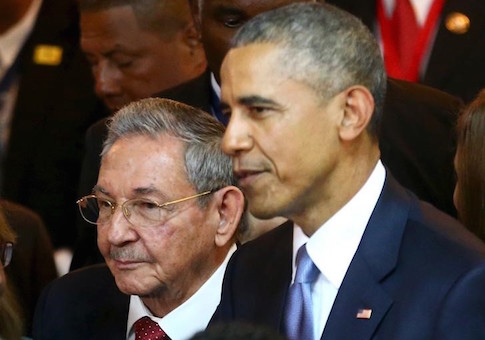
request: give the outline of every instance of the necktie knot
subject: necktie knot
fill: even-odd
[[[163,339],[170,340],[170,337],[162,330],[158,324],[152,320],[148,316],[144,316],[135,322],[134,326],[135,330],[135,340],[159,340]]]
[[[317,278],[319,274],[319,271],[309,256],[305,244],[299,248],[297,253],[296,262],[296,269],[295,282],[301,283],[305,283],[314,282]]]

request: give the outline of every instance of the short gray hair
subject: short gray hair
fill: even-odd
[[[222,152],[221,143],[224,132],[224,126],[206,112],[172,100],[159,98],[147,98],[129,104],[118,111],[108,122],[108,134],[103,146],[101,156],[104,157],[118,139],[131,136],[141,135],[156,138],[162,134],[166,134],[176,137],[185,144],[184,157],[187,178],[198,193],[210,190],[217,190],[226,186],[235,185],[236,180],[233,174],[231,158]],[[211,198],[207,196],[199,197],[199,202],[203,207]]]
[[[129,6],[133,8],[133,11],[140,27],[153,32],[158,32],[162,37],[171,38],[177,32],[183,29],[192,21],[189,4],[186,0],[95,0],[78,0],[80,11],[99,11],[120,6]]]
[[[291,79],[305,83],[316,91],[321,96],[323,103],[352,85],[362,85],[369,89],[375,100],[375,110],[368,129],[371,135],[377,136],[379,127],[386,88],[386,75],[382,58],[378,44],[372,34],[360,20],[348,13],[328,4],[312,3],[296,3],[259,14],[242,26],[232,41],[232,47],[240,47],[255,43],[268,43],[277,45],[281,50],[280,62],[283,75]]]

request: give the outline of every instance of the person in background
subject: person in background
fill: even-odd
[[[485,68],[480,66],[485,58],[485,49],[476,47],[485,45],[484,33],[485,29],[485,3],[481,0],[355,0],[327,0],[326,2],[336,5],[360,18],[374,33],[379,40],[389,76],[419,82],[442,90],[457,96],[465,102],[470,102],[485,85]]]
[[[81,47],[89,62],[95,79],[95,91],[112,113],[133,101],[144,98],[192,79],[203,73],[206,67],[204,51],[190,14],[190,10],[186,1],[154,0],[79,0],[81,36]]]
[[[298,3],[261,14],[248,21],[237,33],[221,67],[221,107],[230,120],[224,135],[223,150],[232,157],[235,174],[248,202],[248,209],[256,218],[287,217],[289,222],[239,247],[226,269],[221,302],[210,324],[240,320],[271,327],[292,339],[377,339],[479,339],[485,332],[485,244],[454,219],[419,199],[396,181],[380,160],[378,137],[386,86],[386,73],[377,41],[361,21],[348,13],[328,4]]]
[[[20,315],[20,307],[7,282],[5,271],[5,267],[7,267],[11,261],[15,239],[15,234],[9,227],[3,215],[0,210],[0,338],[3,339],[16,340],[20,339],[23,333],[23,327]]]
[[[150,98],[131,103],[116,113],[110,122],[108,136],[104,145],[98,181],[92,194],[78,200],[83,217],[98,228],[98,245],[107,265],[98,265],[74,271],[53,282],[44,292],[37,307],[34,323],[34,339],[139,339],[140,330],[149,326],[160,335],[176,340],[188,338],[198,331],[205,329],[220,300],[223,275],[229,258],[236,249],[235,239],[239,226],[243,232],[244,196],[235,185],[230,158],[222,152],[221,145],[224,127],[209,115],[189,106],[171,100]]]
[[[15,247],[15,255],[5,272],[9,280],[9,284],[13,293],[15,294],[22,310],[20,314],[24,325],[24,334],[28,336],[32,336],[32,324],[35,307],[38,299],[43,289],[53,280],[58,276],[54,261],[53,250],[51,242],[44,224],[39,215],[27,208],[15,203],[6,200],[0,199],[0,209],[3,213],[3,217],[9,226],[17,236]]]
[[[95,81],[96,93],[112,113],[132,101],[152,96],[153,94],[180,84],[198,76],[206,70],[205,56],[198,32],[194,26],[188,4],[184,1],[156,0],[79,0],[82,49],[90,62]],[[90,193],[97,179],[99,168],[99,155],[102,143],[106,135],[106,118],[92,125],[86,134],[86,151],[79,181],[78,195],[85,195]],[[71,265],[71,269],[98,262],[101,260],[95,241],[96,236],[91,227],[78,217],[77,222],[78,237]],[[101,133],[97,133],[97,129],[102,129]],[[90,160],[95,157],[95,164]]]
[[[45,224],[56,252],[56,257],[61,273],[67,270],[70,259],[66,250],[73,247],[76,236],[75,222],[76,218],[76,206],[72,203],[76,200],[80,166],[84,150],[84,133],[90,125],[104,116],[100,103],[93,90],[93,80],[86,60],[79,46],[79,19],[75,0],[1,0],[0,8],[0,197],[20,204],[33,210],[40,215]]]
[[[455,167],[457,178],[457,184],[455,188],[454,200],[458,213],[459,218],[463,224],[485,242],[485,89],[483,89],[474,101],[473,101],[464,109],[459,118],[457,129],[457,149],[455,159]]]

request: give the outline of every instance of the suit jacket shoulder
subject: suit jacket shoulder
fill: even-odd
[[[37,306],[34,321],[34,339],[125,339],[129,304],[129,296],[120,292],[107,266],[103,264],[89,267],[69,273],[51,283],[44,291]]]
[[[211,112],[211,88],[210,73],[207,69],[202,75],[182,84],[167,90],[161,92],[155,95],[161,98],[166,98],[178,101],[192,106],[201,109],[206,112]]]
[[[323,339],[354,339],[358,333],[360,339],[477,339],[484,335],[485,295],[482,287],[485,283],[485,245],[455,220],[418,199],[388,175],[383,191],[374,210],[355,255],[348,269],[333,306],[324,331]],[[283,310],[291,275],[292,234],[290,222],[261,237],[241,247],[233,256],[226,271],[221,303],[211,322],[237,320],[266,325],[281,332]],[[359,309],[370,309],[371,319],[356,318]],[[457,309],[462,314],[456,315]]]

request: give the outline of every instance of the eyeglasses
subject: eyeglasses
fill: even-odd
[[[7,267],[10,263],[12,258],[13,248],[13,243],[11,242],[1,242],[0,245],[0,260],[3,266],[3,267]]]
[[[77,201],[81,215],[89,224],[101,225],[109,222],[117,207],[120,206],[123,214],[130,223],[135,226],[149,227],[157,225],[167,218],[168,207],[174,204],[179,203],[213,193],[213,189],[201,193],[161,204],[155,201],[141,198],[137,199],[128,200],[121,204],[97,197],[96,195],[90,195],[83,197]]]

